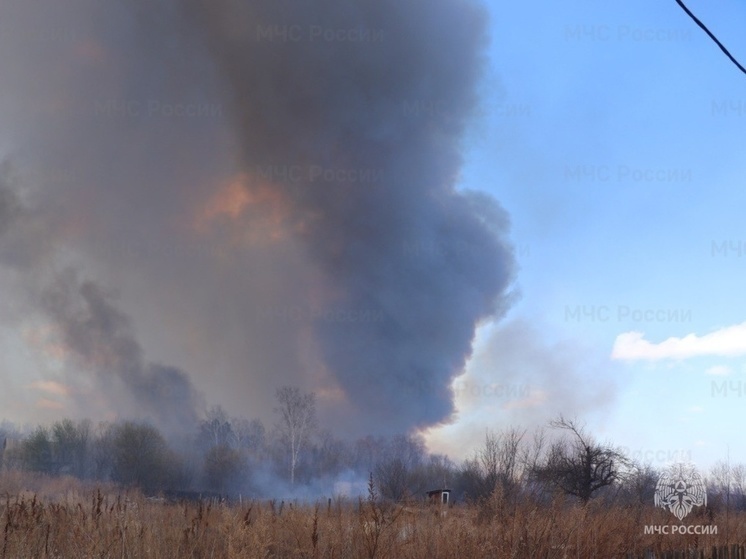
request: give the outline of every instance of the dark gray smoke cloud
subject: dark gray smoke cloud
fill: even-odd
[[[475,92],[485,40],[484,12],[474,3],[462,0],[254,1],[232,0],[114,4],[72,0],[68,2],[9,2],[0,26],[0,49],[15,54],[0,64],[11,85],[0,112],[14,138],[15,159],[35,173],[34,205],[58,247],[56,261],[68,259],[97,283],[72,283],[41,302],[63,328],[72,350],[87,359],[92,345],[111,356],[114,374],[136,394],[151,392],[146,408],[157,406],[160,380],[170,377],[186,400],[192,398],[180,370],[189,370],[208,399],[247,415],[269,414],[275,387],[286,383],[317,391],[324,416],[352,432],[399,432],[445,420],[454,409],[449,384],[468,358],[476,324],[505,312],[514,269],[505,212],[488,196],[456,190],[462,163],[461,142],[478,101]],[[123,292],[120,304],[130,321],[94,285],[114,286]],[[169,372],[145,364],[143,353],[176,366]],[[68,300],[75,294],[82,306],[72,313]]]
[[[454,188],[461,163],[459,139],[475,105],[474,85],[479,73],[479,57],[484,38],[481,12],[468,2],[411,2],[368,0],[342,6],[336,2],[253,2],[240,7],[234,2],[201,2],[196,18],[205,24],[211,49],[230,92],[241,144],[241,159],[246,169],[298,169],[297,176],[275,177],[274,184],[288,204],[292,222],[305,224],[297,237],[334,291],[332,300],[341,307],[340,320],[314,320],[325,361],[361,416],[402,428],[439,422],[452,411],[449,381],[464,366],[477,321],[504,311],[504,292],[512,274],[513,259],[503,241],[507,219],[492,200],[456,192]],[[367,172],[377,180],[365,185],[358,179]],[[323,171],[330,177],[320,185],[312,179]],[[346,312],[360,319],[351,324],[342,319]],[[437,390],[418,391],[425,384]]]

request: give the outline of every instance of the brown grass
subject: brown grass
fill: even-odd
[[[549,505],[510,505],[498,494],[481,506],[457,506],[442,510],[422,505],[398,506],[365,501],[336,501],[331,504],[294,505],[271,502],[251,502],[233,506],[192,503],[172,504],[147,499],[137,492],[119,493],[112,487],[90,487],[71,479],[49,479],[5,472],[0,479],[0,559],[33,558],[161,558],[165,559],[200,558],[403,558],[420,559],[443,558],[626,558],[630,552],[641,556],[646,548],[660,553],[668,550],[707,549],[725,542],[725,515],[693,518],[686,523],[718,525],[718,535],[644,535],[644,524],[673,524],[671,514],[647,507],[636,509],[606,508],[594,502],[584,508],[559,499]],[[746,516],[730,514],[729,543],[746,542]]]

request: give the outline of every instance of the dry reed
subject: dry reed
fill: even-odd
[[[645,524],[672,524],[672,516],[664,511],[647,507],[632,508],[608,507],[592,502],[586,508],[560,498],[548,503],[511,502],[498,493],[479,506],[430,507],[419,503],[405,506],[382,503],[374,498],[318,504],[302,504],[252,501],[241,505],[196,503],[170,503],[146,498],[135,491],[119,493],[112,487],[90,487],[70,479],[49,479],[7,472],[0,479],[0,559],[34,558],[117,559],[142,558],[172,559],[195,558],[261,559],[274,558],[345,559],[368,558],[426,559],[499,558],[613,558],[642,557],[647,549],[662,555],[665,551],[707,549],[726,543],[725,514],[694,517],[688,523],[718,525],[718,535],[653,535],[643,533]],[[729,514],[728,543],[746,543],[746,514]]]

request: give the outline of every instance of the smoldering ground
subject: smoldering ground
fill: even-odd
[[[0,61],[0,71],[10,79],[0,108],[14,162],[34,177],[28,195],[48,249],[14,269],[44,279],[36,304],[60,329],[69,348],[106,347],[107,364],[118,383],[129,377],[128,398],[158,408],[160,380],[172,382],[186,410],[162,409],[170,418],[192,413],[196,400],[183,371],[188,371],[198,391],[229,408],[267,416],[275,387],[291,383],[318,392],[322,417],[350,432],[403,432],[447,419],[454,409],[450,384],[468,359],[476,325],[506,312],[515,271],[506,213],[487,195],[459,190],[463,136],[474,115],[486,36],[484,11],[474,1],[319,0],[301,5],[283,0],[106,3],[72,0],[68,2],[8,2],[0,26],[0,49],[13,54]],[[6,230],[14,227],[15,210],[7,198],[0,207]],[[59,286],[59,270],[76,268],[78,280]],[[411,388],[425,381],[436,388],[413,397]],[[116,307],[103,294],[108,287],[122,293]],[[164,370],[148,362],[172,363]]]

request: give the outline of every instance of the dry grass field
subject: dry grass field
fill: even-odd
[[[710,557],[714,545],[746,542],[746,517],[730,514],[727,529],[725,515],[692,517],[687,524],[717,524],[718,535],[644,535],[645,524],[673,524],[671,514],[645,506],[638,509],[607,508],[595,503],[582,507],[560,500],[542,506],[523,504],[511,506],[497,495],[481,506],[457,505],[444,510],[420,504],[388,505],[367,500],[349,501],[337,500],[314,504],[256,501],[231,504],[217,503],[170,503],[157,499],[149,499],[135,491],[123,492],[112,486],[88,487],[71,478],[46,478],[8,472],[0,476],[0,559],[41,558],[156,558],[160,559],[207,558],[249,559],[260,558],[406,558],[417,559],[446,558],[614,558],[643,557],[646,550],[653,550],[659,558],[674,550],[697,550],[693,557]]]

